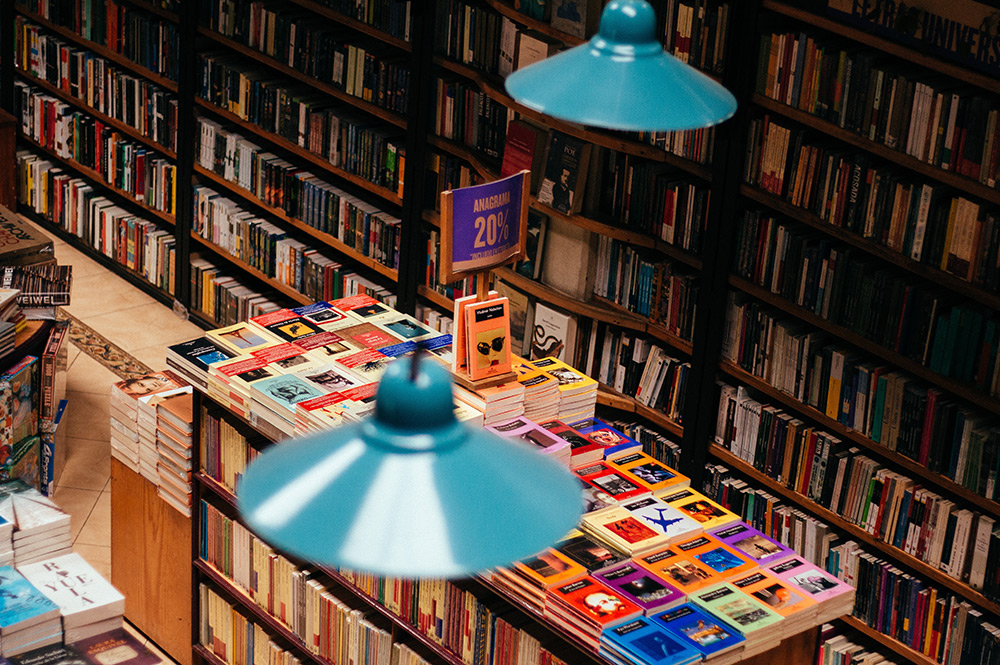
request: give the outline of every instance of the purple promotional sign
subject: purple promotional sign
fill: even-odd
[[[442,213],[441,280],[446,283],[454,281],[474,272],[484,271],[523,258],[526,239],[527,194],[526,179],[529,172],[525,170],[503,179],[489,183],[442,192]]]

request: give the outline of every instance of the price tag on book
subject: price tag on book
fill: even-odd
[[[491,269],[524,258],[527,233],[528,171],[524,170],[509,177],[489,183],[441,192],[441,251],[440,280],[445,283],[454,282],[471,274]]]

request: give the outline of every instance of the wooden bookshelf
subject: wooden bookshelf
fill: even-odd
[[[1000,190],[988,187],[978,181],[953,171],[943,169],[871,140],[808,113],[756,93],[752,100],[756,105],[818,131],[880,158],[898,165],[915,173],[950,186],[956,189],[996,205],[1000,204]]]
[[[962,582],[951,577],[931,565],[876,538],[860,527],[853,524],[839,515],[769,477],[718,444],[710,443],[709,448],[711,455],[726,465],[795,505],[804,509],[871,549],[911,570],[919,577],[946,588],[977,606],[995,614],[1000,613],[1000,606]]]
[[[193,645],[193,653],[202,659],[209,665],[233,665],[225,661],[220,658],[202,644],[198,643]]]
[[[554,28],[548,22],[532,18],[516,10],[511,4],[498,0],[484,0],[485,4],[512,21],[537,32],[559,41],[568,46],[573,46],[581,44],[587,41],[576,36]]]
[[[97,172],[71,158],[60,157],[56,152],[26,136],[21,134],[21,140],[35,151],[40,152],[51,158],[60,162],[83,177],[127,201],[129,205],[143,210],[142,216],[151,216],[170,227],[175,225],[175,216],[151,207],[144,202],[138,200],[130,193],[120,189],[109,183]]]
[[[412,52],[412,47],[407,41],[400,39],[366,23],[335,11],[312,0],[288,0],[289,3],[306,9],[318,15],[376,39],[384,43],[407,52]]]
[[[974,386],[968,385],[932,371],[928,368],[896,352],[877,345],[860,335],[838,325],[834,324],[804,308],[794,304],[746,280],[730,275],[730,285],[815,327],[825,330],[834,336],[867,352],[923,380],[934,384],[966,401],[974,404],[995,414],[1000,414],[1000,400],[991,397]]]
[[[83,101],[67,93],[44,80],[21,70],[15,70],[22,79],[69,104],[84,113],[115,129],[130,139],[142,144],[149,148],[157,151],[167,158],[176,161],[176,153],[147,137],[143,133],[127,124],[104,114],[89,106]]]
[[[860,620],[850,615],[846,615],[838,619],[882,646],[889,648],[894,653],[910,662],[920,665],[938,665],[937,661],[932,658],[914,650],[901,642],[870,627]]]
[[[900,45],[890,40],[853,27],[778,0],[761,0],[762,8],[809,24],[831,33],[839,35],[866,46],[872,47],[912,64],[944,74],[950,77],[995,93],[1000,93],[1000,80],[930,56],[923,52]]]
[[[378,106],[305,74],[262,53],[207,28],[198,26],[198,34],[212,40],[220,45],[238,53],[285,76],[310,86],[316,90],[344,102],[348,102],[352,106],[380,119],[385,122],[400,128],[405,128],[406,121],[405,117],[387,109]]]
[[[317,229],[296,218],[289,215],[282,209],[268,204],[261,200],[253,193],[227,180],[215,173],[196,164],[193,168],[195,173],[200,177],[210,181],[262,209],[272,216],[308,235],[335,250],[350,260],[395,282],[398,278],[398,271],[382,264],[370,257],[363,254],[332,235]]]
[[[242,271],[248,274],[302,306],[316,301],[300,293],[290,286],[275,279],[239,258],[230,254],[228,250],[202,237],[196,232],[192,230],[191,237],[198,243],[214,252],[218,256]]]
[[[973,301],[982,303],[996,310],[1000,310],[1000,294],[990,292],[976,285],[951,274],[914,260],[881,244],[838,226],[823,221],[819,216],[812,212],[791,204],[779,197],[754,187],[745,184],[740,186],[740,194],[775,211],[820,231],[840,241],[862,250],[870,255],[883,261],[894,265],[930,283],[942,286]]]
[[[813,421],[842,440],[848,440],[863,447],[896,466],[905,469],[911,476],[922,480],[929,485],[943,490],[991,515],[1000,517],[1000,506],[997,502],[977,494],[943,475],[931,471],[920,463],[881,445],[857,431],[845,426],[838,421],[828,417],[825,413],[768,384],[761,379],[743,370],[731,362],[723,360],[720,364],[720,371],[739,382],[756,390],[784,406]]]
[[[684,427],[670,419],[663,413],[642,404],[633,398],[623,394],[604,384],[599,384],[597,403],[606,406],[623,411],[636,414],[671,434],[678,439],[682,439],[684,434]]]
[[[435,57],[435,64],[444,69],[476,83],[487,96],[515,111],[519,114],[543,125],[588,142],[631,155],[674,166],[706,181],[710,181],[712,177],[711,167],[675,155],[655,146],[584,128],[574,123],[557,120],[517,103],[503,91],[502,83],[494,77],[482,73],[472,68],[442,57]]]
[[[49,21],[30,11],[22,5],[15,4],[15,11],[48,30],[59,35],[67,40],[91,51],[129,71],[143,77],[165,89],[177,94],[178,90],[177,83],[150,70],[109,49],[102,45],[84,38],[72,31]]]
[[[318,155],[307,150],[242,118],[235,114],[200,98],[196,98],[195,102],[197,106],[225,120],[242,128],[257,138],[264,140],[302,160],[306,161],[322,170],[380,197],[386,201],[398,205],[402,205],[402,199],[394,192],[335,166]]]
[[[425,285],[422,284],[418,286],[418,292],[420,296],[426,299],[436,306],[448,312],[453,312],[454,305],[454,301],[447,296],[436,291]]]
[[[175,12],[165,9],[145,0],[125,0],[125,3],[148,12],[168,21],[175,23],[179,23],[179,17]]]

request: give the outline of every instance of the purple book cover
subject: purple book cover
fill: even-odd
[[[662,610],[666,610],[685,600],[685,594],[660,577],[640,566],[631,562],[627,562],[605,571],[594,573],[593,576],[610,587],[618,591],[641,608],[646,615]]]
[[[761,566],[766,566],[797,555],[795,552],[750,526],[741,522],[736,524],[720,528],[709,532],[713,536],[727,545],[751,558]]]

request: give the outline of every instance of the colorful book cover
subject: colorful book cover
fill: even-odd
[[[470,304],[466,308],[468,372],[473,381],[501,375],[511,372],[510,318],[507,297],[498,297]]]
[[[669,633],[679,638],[685,643],[696,649],[708,659],[714,654],[725,652],[740,647],[746,640],[738,630],[710,613],[691,603],[685,603],[675,608],[652,616],[653,621],[667,629]]]
[[[599,455],[600,446],[588,440],[581,434],[571,427],[559,420],[555,419],[539,423],[539,425],[547,430],[551,433],[565,440],[570,444],[571,450],[571,459],[574,464],[579,464],[579,460],[583,458],[588,458],[594,455]]]
[[[366,294],[357,294],[359,295],[349,296],[328,303],[333,307],[343,312],[352,312],[353,310],[367,308],[381,303],[378,300]]]
[[[605,510],[586,514],[581,519],[582,528],[620,551],[633,554],[650,550],[666,544],[667,538],[651,528],[619,505]]]
[[[357,353],[344,356],[337,359],[334,364],[344,367],[348,372],[362,379],[364,383],[378,382],[392,359],[380,351],[373,349],[367,349]]]
[[[59,607],[27,580],[20,572],[9,566],[0,567],[0,630],[16,627],[27,627],[59,616]]]
[[[699,492],[688,487],[660,496],[665,502],[696,521],[706,530],[719,529],[741,521],[739,516],[724,508]]]
[[[347,315],[329,303],[324,301],[319,301],[308,305],[292,308],[292,312],[312,323],[317,324],[325,329],[330,329],[327,327],[347,319]]]
[[[518,438],[542,452],[549,455],[558,454],[569,449],[569,443],[537,424],[525,418],[520,417],[485,428],[507,438]]]
[[[729,579],[737,576],[741,576],[758,569],[757,562],[741,554],[709,535],[704,534],[694,538],[673,544],[672,548],[685,558],[692,558],[710,568],[724,579]]]
[[[766,571],[806,593],[813,599],[820,603],[834,599],[845,594],[853,594],[855,589],[823,570],[809,562],[799,557],[792,558],[766,567]]]
[[[765,629],[781,621],[782,616],[769,609],[756,599],[744,593],[729,583],[721,583],[694,593],[689,596],[690,603],[699,605],[708,611],[725,620],[738,629],[746,636]]]
[[[155,372],[148,374],[124,380],[113,384],[117,390],[112,393],[119,392],[121,396],[130,398],[134,400],[141,396],[165,390],[181,387],[181,383],[173,376],[165,372]]]
[[[596,418],[590,418],[568,424],[591,441],[601,446],[605,460],[642,451],[642,444]]]
[[[297,344],[290,342],[269,347],[253,352],[251,356],[265,362],[275,373],[286,374],[293,373],[323,364],[321,360],[322,354],[313,354]]]
[[[318,388],[323,392],[340,392],[369,382],[336,363],[331,363],[312,369],[297,373],[291,376],[297,377],[307,383]]]
[[[583,513],[585,514],[602,510],[618,505],[614,497],[598,487],[591,485],[580,478],[581,492],[583,503]]]
[[[653,551],[641,554],[635,558],[637,563],[650,570],[668,581],[683,592],[687,594],[725,580],[711,568],[702,562],[680,555],[674,547],[663,547]]]
[[[595,380],[556,358],[547,357],[536,360],[529,361],[530,365],[537,369],[543,370],[558,381],[561,396],[573,395],[590,390],[596,390],[598,384]]]
[[[659,493],[670,488],[681,488],[689,485],[690,479],[641,451],[605,460],[608,465],[626,477],[646,487],[655,493]]]
[[[665,580],[647,569],[632,562],[628,562],[616,567],[595,573],[594,577],[606,585],[617,591],[641,608],[646,615],[671,607],[685,601],[685,594]]]
[[[239,354],[207,337],[201,337],[196,339],[167,347],[169,351],[175,354],[184,361],[192,365],[198,370],[207,371],[209,365],[219,361],[229,359]]]
[[[699,523],[662,501],[654,497],[647,496],[633,500],[621,502],[622,507],[655,531],[665,537],[668,542],[673,542],[693,536],[702,532],[702,528]]]
[[[289,309],[284,309],[259,315],[248,320],[251,324],[285,341],[296,342],[300,339],[321,333],[323,329],[319,326],[297,315]]]
[[[398,314],[394,318],[380,322],[379,325],[404,340],[418,342],[439,335],[439,333],[425,326],[410,315]]]
[[[808,617],[808,613],[816,608],[817,602],[802,591],[797,589],[762,570],[758,570],[747,575],[733,579],[731,583],[745,593],[755,598],[775,612],[785,617],[800,616],[805,613]]]
[[[639,616],[641,612],[640,608],[616,592],[588,576],[550,590],[554,597],[572,609],[587,622],[605,628]]]
[[[621,502],[647,495],[649,491],[608,467],[602,462],[573,469],[573,473],[586,482],[610,494],[616,501]]]
[[[323,395],[324,391],[294,375],[278,375],[253,384],[252,389],[254,394],[260,394],[268,404],[272,404],[279,407],[279,411],[288,414],[289,419],[295,412],[294,405],[299,402]]]
[[[235,354],[247,354],[255,350],[275,344],[277,340],[268,333],[245,322],[235,324],[206,332],[207,336]]]
[[[123,615],[125,606],[125,598],[82,557],[75,552],[28,565],[20,566],[19,570],[27,580],[58,606],[63,617],[64,630]]]
[[[37,358],[33,356],[27,356],[0,377],[0,382],[7,382],[10,386],[10,407],[12,436],[10,442],[15,443],[38,433],[37,367]]]
[[[514,569],[539,587],[548,588],[574,580],[587,574],[586,570],[583,566],[567,557],[554,549],[549,548],[538,554],[513,564]]]
[[[586,568],[591,574],[597,571],[614,566],[624,561],[628,558],[607,547],[598,541],[575,529],[565,539],[556,544],[555,549]]]
[[[629,654],[631,658],[625,662],[637,662],[649,665],[682,665],[702,660],[702,652],[689,645],[647,617],[639,617],[633,620],[614,627],[602,633],[602,639],[613,652]]]
[[[399,343],[402,340],[394,335],[378,327],[372,323],[366,322],[339,329],[337,334],[347,340],[359,344],[364,348],[370,348],[374,349]]]
[[[476,294],[455,299],[453,313],[454,329],[452,371],[456,373],[467,373],[469,356],[467,352],[468,348],[467,337],[467,319],[465,311],[467,307],[477,301]],[[487,295],[488,299],[497,297],[498,293],[492,290]]]
[[[708,531],[712,536],[739,552],[756,561],[763,567],[794,556],[795,552],[746,524],[740,522],[734,525]]]

